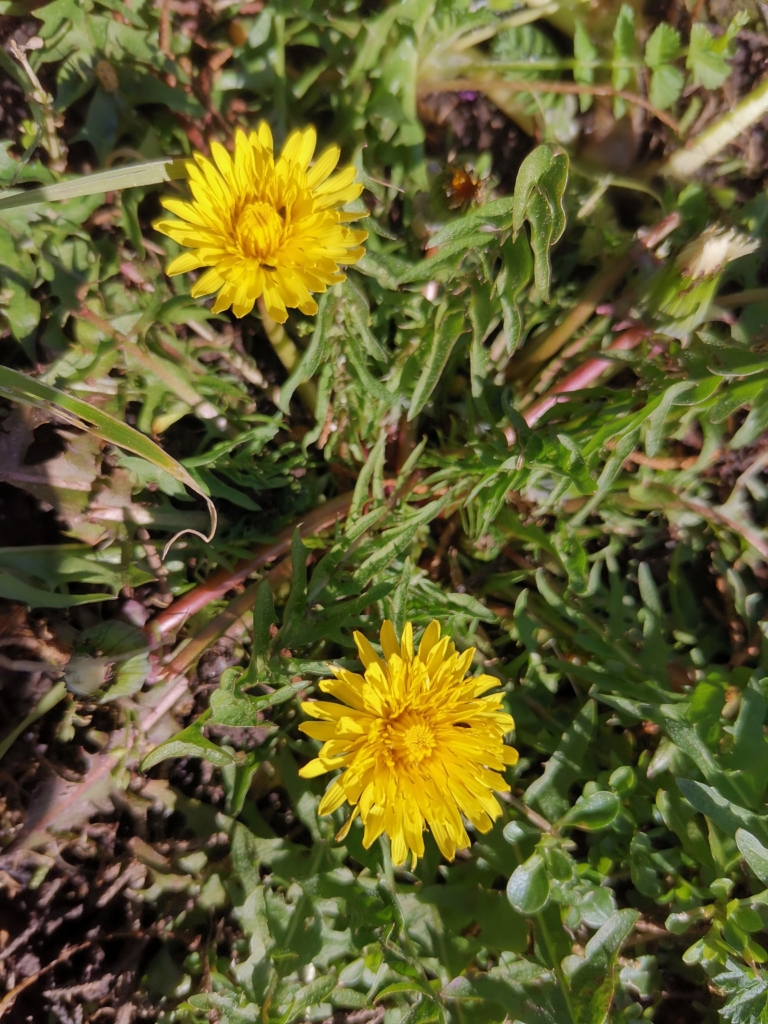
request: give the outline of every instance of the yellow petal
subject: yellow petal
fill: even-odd
[[[338,146],[331,146],[323,152],[308,173],[307,180],[309,188],[313,190],[324,181],[334,170],[338,162],[340,155],[340,150]]]
[[[309,779],[314,778],[327,773],[331,769],[326,766],[320,758],[316,758],[309,762],[300,769],[298,773],[300,777]]]
[[[400,645],[397,640],[394,625],[391,620],[385,620],[382,625],[380,636],[380,642],[385,659],[389,661],[393,655],[400,655]]]
[[[318,814],[322,816],[332,813],[346,801],[346,795],[343,787],[338,780],[334,780],[327,790],[318,807]]]
[[[214,292],[221,288],[225,283],[214,266],[203,274],[195,283],[191,291],[192,298],[197,298]]]
[[[273,137],[269,125],[265,122],[261,122],[258,128],[258,138],[261,145],[268,153],[271,156],[274,150],[273,141]]]
[[[186,273],[199,268],[204,265],[199,258],[196,252],[188,252],[178,256],[170,263],[166,269],[167,276],[174,276],[182,273]]]
[[[316,130],[311,126],[303,131],[297,130],[292,133],[287,140],[281,156],[285,160],[299,165],[304,171],[308,166],[316,146]]]
[[[367,639],[362,633],[355,631],[353,637],[357,647],[361,661],[365,669],[372,665],[382,665],[381,659],[380,659]]]
[[[514,748],[510,746],[504,745],[502,749],[502,758],[505,764],[509,766],[513,766],[517,764],[519,760],[519,752]]]

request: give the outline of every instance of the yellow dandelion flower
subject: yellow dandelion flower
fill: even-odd
[[[442,637],[439,622],[431,621],[415,654],[412,625],[408,623],[398,644],[393,624],[386,620],[381,631],[382,661],[364,636],[354,633],[365,675],[330,666],[336,678],[322,681],[319,688],[344,703],[312,701],[301,704],[306,714],[320,721],[304,723],[299,727],[309,736],[324,742],[318,757],[302,768],[299,775],[309,779],[336,769],[345,769],[330,785],[320,805],[319,814],[330,814],[347,801],[354,811],[336,838],[342,841],[358,813],[364,825],[363,845],[367,848],[384,832],[391,838],[393,863],[403,863],[410,849],[412,865],[424,854],[423,830],[427,824],[444,856],[449,860],[469,845],[462,814],[481,832],[487,832],[502,811],[493,793],[510,790],[501,772],[518,761],[518,751],[504,744],[504,735],[515,726],[512,717],[503,711],[501,693],[482,696],[500,683],[489,675],[465,678],[475,649],[458,654],[449,637]]]
[[[313,127],[291,133],[279,158],[275,161],[271,131],[263,122],[254,133],[236,133],[234,158],[217,142],[212,143],[213,162],[198,154],[186,164],[193,200],[163,199],[162,206],[181,220],[157,220],[154,227],[191,251],[174,258],[166,270],[170,276],[208,267],[190,290],[195,298],[218,292],[212,311],[220,312],[232,307],[237,318],[248,314],[262,294],[268,315],[281,324],[287,319],[286,308],[299,308],[304,314],[315,315],[318,307],[310,292],[324,292],[328,286],[345,280],[338,265],[355,263],[365,252],[361,245],[368,233],[346,226],[361,215],[340,209],[361,195],[363,186],[355,182],[355,168],[350,166],[334,173],[341,152],[335,145],[325,150],[310,169],[317,136]]]

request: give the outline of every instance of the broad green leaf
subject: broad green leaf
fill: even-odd
[[[586,944],[584,958],[569,956],[563,962],[563,967],[568,977],[573,1024],[603,1024],[612,1001],[616,983],[615,972],[617,958],[622,944],[631,932],[640,916],[639,912],[631,909],[617,910]]]
[[[226,798],[226,813],[232,817],[237,817],[242,811],[252,783],[253,777],[260,767],[261,761],[257,751],[249,751],[243,763],[222,766],[221,772]]]
[[[742,827],[735,831],[735,839],[739,850],[750,867],[764,885],[768,885],[768,849],[751,833]]]
[[[258,678],[254,673],[254,663],[260,659],[264,662],[269,658],[271,646],[271,627],[277,620],[271,588],[268,580],[264,579],[259,586],[254,604],[253,621],[254,639],[253,658],[244,678],[248,683],[255,682]]]
[[[526,219],[527,210],[532,195],[551,166],[557,150],[553,144],[545,144],[537,147],[526,157],[521,166],[516,179],[513,200],[513,214],[512,227],[515,234],[519,233]]]
[[[624,2],[621,7],[615,24],[613,36],[614,44],[613,57],[612,84],[615,90],[625,90],[633,76],[633,62],[636,52],[635,19],[634,9]],[[614,103],[614,113],[617,118],[624,115],[627,106],[621,98],[615,98]]]
[[[679,397],[695,386],[693,381],[679,381],[668,386],[665,390],[658,404],[653,410],[647,420],[645,439],[646,454],[650,457],[655,457],[662,447],[664,425],[672,407],[675,406]]]
[[[290,376],[280,390],[279,408],[285,413],[289,411],[291,398],[299,385],[307,382],[318,372],[327,348],[331,329],[334,323],[339,300],[333,290],[328,290],[320,297],[315,322],[315,327],[309,344]]]
[[[491,236],[485,231],[476,231],[471,234],[443,244],[435,255],[426,258],[419,261],[402,274],[399,280],[400,284],[414,283],[436,279],[443,279],[439,276],[443,270],[450,275],[454,273],[465,255],[475,249],[483,250],[487,247]]]
[[[70,594],[47,590],[30,584],[4,569],[0,569],[0,597],[27,605],[31,608],[66,608],[109,600],[114,600],[117,595],[103,592],[80,594]]]
[[[469,308],[469,315],[472,326],[472,339],[470,347],[470,367],[472,396],[476,398],[482,395],[486,380],[489,356],[484,344],[494,325],[494,307],[491,296],[490,286],[485,282],[478,281],[472,283],[472,295]]]
[[[147,754],[140,764],[140,771],[145,772],[162,761],[170,758],[189,757],[198,757],[220,767],[227,764],[236,764],[242,760],[242,756],[230,752],[218,746],[202,734],[202,728],[212,713],[207,710],[195,722],[172,737],[157,746]]]
[[[345,354],[349,361],[350,371],[358,380],[362,391],[378,401],[384,402],[387,407],[397,403],[397,396],[371,374],[366,364],[365,356],[357,338],[352,333],[346,337]]]
[[[549,249],[561,236],[565,227],[565,214],[563,199],[568,176],[568,157],[551,143],[538,147],[525,159],[516,178],[513,214],[513,232],[518,235],[525,221],[529,221],[531,228],[531,246],[534,258],[534,277],[537,289],[545,302],[549,300],[551,270]]]
[[[533,268],[531,248],[525,235],[521,232],[516,239],[508,238],[502,248],[502,266],[495,283],[495,287],[500,299],[503,315],[507,354],[512,356],[520,341],[523,323],[521,313],[517,303],[518,297],[530,280]]]
[[[510,225],[514,202],[514,198],[502,198],[487,203],[476,210],[448,223],[429,239],[429,248],[439,248],[456,240],[466,238],[485,228],[497,231],[507,229]]]
[[[354,578],[362,585],[366,584],[384,569],[410,546],[420,527],[434,519],[446,505],[450,495],[447,495],[426,505],[417,513],[410,517],[406,523],[382,534],[381,541],[371,555],[366,558],[355,571]]]
[[[733,837],[739,828],[743,828],[755,835],[761,842],[768,843],[768,825],[763,817],[723,797],[715,788],[691,779],[677,778],[677,784],[685,797],[694,808],[709,818],[729,835]]]
[[[704,819],[697,815],[687,801],[681,798],[680,794],[674,791],[659,790],[656,799],[656,805],[667,827],[679,837],[682,847],[699,867],[706,882],[715,877],[716,871],[710,848]]]
[[[212,692],[209,701],[211,712],[210,721],[215,724],[232,727],[245,728],[257,726],[259,719],[257,698],[251,696],[243,695],[236,683],[241,673],[236,669],[229,669],[222,675],[219,688]]]
[[[649,96],[651,103],[660,110],[664,110],[674,105],[682,93],[684,85],[684,76],[675,66],[663,64],[653,70],[651,77]]]
[[[307,603],[307,562],[310,551],[303,543],[298,527],[294,532],[291,545],[291,557],[292,577],[290,594],[284,610],[283,626],[281,630],[281,640],[285,643],[287,635],[296,627],[305,614]]]
[[[571,785],[580,778],[587,777],[588,770],[586,756],[594,737],[597,721],[597,704],[592,700],[588,700],[563,735],[557,749],[547,762],[542,775],[531,783],[525,794],[525,802],[540,811],[551,820],[559,818],[568,811],[570,804],[568,796]]]
[[[400,1019],[400,1024],[426,1024],[433,1021],[439,1020],[441,1016],[440,1009],[437,1003],[431,999],[424,998],[404,1014]]]
[[[731,73],[731,68],[708,28],[700,22],[692,24],[686,65],[692,73],[695,83],[700,85],[707,89],[717,89],[724,83]]]
[[[768,745],[764,730],[766,714],[766,701],[760,684],[753,676],[741,694],[739,713],[733,728],[733,743],[725,759],[727,768],[741,773],[741,777],[749,790],[753,807],[758,808],[763,807],[768,777]]]
[[[299,990],[294,997],[289,1012],[283,1017],[286,1021],[293,1018],[296,1013],[322,1002],[327,998],[336,986],[336,976],[331,974],[316,979]]]

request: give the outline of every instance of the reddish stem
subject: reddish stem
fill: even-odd
[[[219,599],[268,563],[283,556],[289,552],[293,535],[296,529],[304,537],[332,527],[336,521],[346,516],[352,499],[352,492],[347,492],[331,499],[305,515],[300,522],[289,525],[272,542],[260,546],[252,558],[241,562],[232,570],[222,569],[215,572],[197,587],[184,595],[157,615],[155,619],[145,627],[155,645],[164,641],[178,631],[188,619],[212,602]]]
[[[599,355],[588,360],[565,377],[547,393],[530,406],[522,415],[528,426],[532,426],[559,401],[560,395],[585,389],[591,385],[610,368],[617,369],[617,363],[613,360]],[[627,351],[634,348],[651,333],[646,327],[635,327],[624,332],[609,345],[607,351]]]

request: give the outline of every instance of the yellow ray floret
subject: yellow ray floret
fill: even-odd
[[[504,735],[514,728],[513,718],[503,710],[501,693],[487,694],[500,683],[488,675],[465,678],[475,649],[459,653],[434,620],[427,628],[415,653],[412,625],[408,622],[398,643],[393,624],[386,620],[381,631],[382,660],[362,634],[354,634],[364,669],[364,676],[331,666],[335,678],[321,682],[319,688],[343,703],[312,701],[301,704],[306,714],[316,720],[299,726],[308,736],[324,742],[318,756],[299,771],[307,779],[340,768],[344,772],[332,781],[319,807],[320,814],[329,814],[347,801],[354,812],[336,839],[342,840],[358,813],[364,825],[363,845],[367,848],[385,831],[390,838],[394,864],[404,863],[409,850],[413,867],[424,852],[423,830],[428,826],[446,859],[470,845],[462,817],[483,833],[502,812],[493,793],[510,790],[502,772],[519,759],[517,751],[504,743]]]
[[[213,161],[199,155],[186,163],[192,200],[164,199],[161,205],[178,219],[159,219],[153,226],[190,251],[179,256],[168,265],[167,274],[174,275],[204,268],[190,292],[194,298],[217,292],[213,312],[221,312],[231,307],[238,318],[247,314],[262,295],[268,314],[280,324],[287,320],[287,308],[298,308],[307,315],[315,314],[318,307],[310,292],[324,292],[327,286],[345,280],[338,266],[352,264],[362,256],[366,232],[346,226],[358,216],[340,209],[360,196],[363,186],[355,182],[355,168],[349,167],[334,173],[341,151],[333,145],[310,166],[316,143],[316,132],[312,126],[290,135],[279,158],[275,160],[270,128],[263,122],[255,132],[236,134],[233,156],[216,141],[211,145]]]

